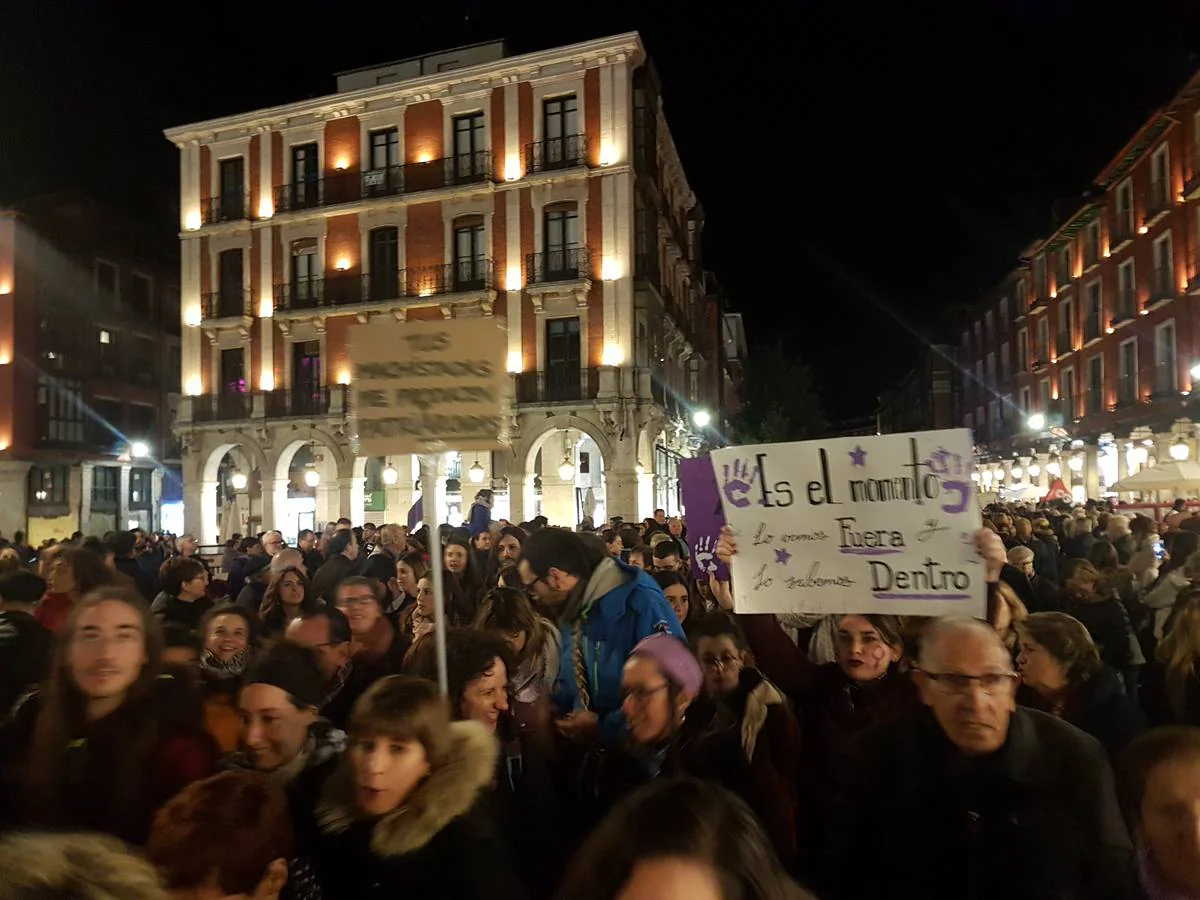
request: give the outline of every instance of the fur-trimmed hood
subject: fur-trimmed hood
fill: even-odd
[[[397,857],[423,849],[447,824],[471,810],[480,791],[493,781],[498,748],[496,738],[477,722],[467,721],[451,723],[451,746],[447,759],[420,784],[402,807],[376,820],[371,833],[370,850],[376,857]],[[343,832],[356,822],[367,820],[355,805],[352,769],[348,754],[325,787],[316,809],[316,818],[321,829],[328,833]]]

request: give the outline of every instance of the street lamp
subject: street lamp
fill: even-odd
[[[307,469],[304,475],[304,480],[306,485],[311,488],[316,488],[320,482],[320,474],[314,469]]]
[[[397,470],[390,464],[382,471],[382,480],[386,486],[393,486],[398,483],[399,474]]]
[[[1011,475],[1014,480],[1018,480],[1022,478],[1023,471],[1022,467],[1018,464],[1012,466],[1011,471]]]
[[[468,476],[470,481],[477,484],[483,481],[485,471],[477,459],[468,470]]]
[[[1061,464],[1060,457],[1056,454],[1051,456],[1047,464],[1046,469],[1049,474],[1055,477],[1061,476]]]
[[[1193,380],[1200,380],[1200,362],[1198,362],[1192,366],[1190,370],[1190,374]]]
[[[1131,448],[1127,452],[1127,459],[1129,463],[1139,465],[1145,465],[1148,460],[1148,452],[1144,446],[1136,446]]]
[[[1174,461],[1183,461],[1188,458],[1190,451],[1187,441],[1180,435],[1172,444],[1169,450],[1170,456]]]
[[[131,444],[130,451],[131,456],[138,459],[146,457],[149,453],[148,445],[144,442],[140,441],[135,441]]]
[[[702,429],[708,427],[711,420],[710,414],[706,410],[700,409],[694,412],[692,417],[694,423],[697,427]]]
[[[1076,454],[1070,457],[1068,461],[1068,465],[1071,471],[1077,473],[1082,470],[1084,462],[1082,455]]]
[[[563,481],[573,481],[575,474],[575,466],[570,456],[566,453],[558,469],[559,478]]]
[[[1044,429],[1046,423],[1045,416],[1041,413],[1034,413],[1027,417],[1026,422],[1027,428],[1032,431],[1040,431]]]
[[[1028,467],[1028,473],[1031,478],[1037,478],[1041,472],[1041,468],[1038,463],[1032,461]]]
[[[246,489],[248,481],[248,479],[245,473],[236,470],[230,477],[230,484],[235,491],[241,491]]]

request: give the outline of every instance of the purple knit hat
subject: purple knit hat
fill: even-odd
[[[659,666],[667,680],[681,689],[684,693],[694,697],[699,694],[703,684],[703,674],[695,657],[685,643],[673,635],[665,633],[656,633],[640,641],[633,649],[630,656],[643,656],[654,660]]]

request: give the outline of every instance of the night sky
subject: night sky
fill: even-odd
[[[478,2],[277,4],[252,0],[156,3],[58,1],[8,5],[0,31],[0,203],[65,188],[80,188],[162,224],[165,247],[172,248],[178,221],[178,153],[161,135],[162,128],[333,92],[332,73],[486,39],[505,37],[514,53],[639,29],[661,73],[665,110],[687,173],[706,211],[705,258],[746,320],[751,349],[782,336],[788,351],[812,365],[830,420],[845,420],[871,413],[878,393],[912,367],[921,340],[949,336],[947,306],[970,302],[1011,265],[1017,253],[1049,228],[1055,199],[1076,197],[1156,107],[1165,102],[1200,61],[1200,2],[1117,3],[1106,0],[992,0],[943,4],[949,15],[915,17],[897,0],[726,4],[721,15],[700,19],[698,2]]]

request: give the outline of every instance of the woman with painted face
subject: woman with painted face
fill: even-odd
[[[739,624],[727,613],[715,610],[696,623],[690,635],[691,644],[704,672],[704,691],[687,712],[682,752],[683,766],[689,775],[716,780],[743,798],[757,814],[781,859],[789,863],[797,853],[795,779],[799,769],[801,748],[799,725],[785,696],[755,668],[747,664],[748,644]]]
[[[215,739],[222,753],[232,752],[238,747],[239,721],[236,698],[242,683],[242,678],[256,651],[258,623],[257,618],[243,606],[227,604],[210,609],[201,621],[199,628],[202,645],[199,667],[205,711],[205,728]]]
[[[238,697],[241,749],[223,760],[226,769],[253,769],[264,774],[287,792],[299,854],[304,858],[319,840],[312,814],[321,788],[334,769],[345,746],[345,734],[317,714],[326,697],[327,685],[310,650],[287,643],[274,647],[248,670]]]
[[[110,587],[92,592],[77,603],[60,638],[52,672],[45,686],[18,708],[0,740],[6,777],[17,776],[17,782],[0,792],[0,804],[14,807],[0,819],[29,827],[94,831],[113,835],[133,844],[145,843],[155,811],[181,788],[214,772],[217,750],[197,719],[189,715],[199,704],[183,702],[179,692],[194,688],[159,668],[162,643],[161,628],[142,597],[124,588]]]
[[[458,900],[508,900],[527,896],[514,872],[509,846],[479,806],[479,796],[493,780],[498,746],[492,734],[476,721],[452,722],[449,705],[433,682],[405,676],[390,676],[375,683],[359,700],[350,719],[349,747],[341,764],[325,786],[317,813],[323,834],[313,861],[326,900],[365,900],[396,897],[451,898]]]

